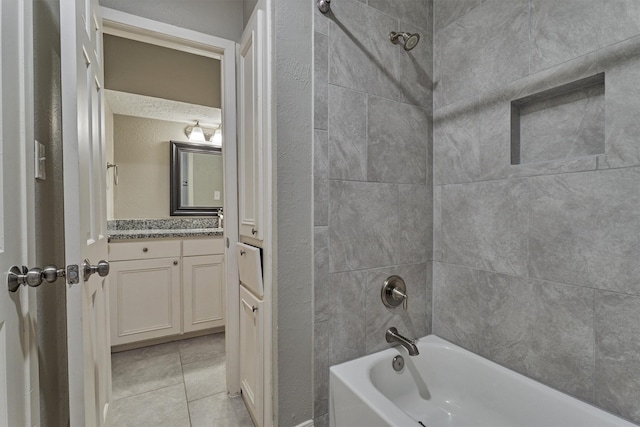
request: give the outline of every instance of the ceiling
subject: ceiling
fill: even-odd
[[[196,121],[199,121],[201,126],[215,128],[221,124],[221,109],[158,98],[105,89],[106,99],[110,106],[114,114],[177,122],[194,125]]]

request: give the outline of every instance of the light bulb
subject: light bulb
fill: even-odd
[[[212,145],[216,146],[217,147],[222,147],[222,138],[221,129],[216,129],[213,136],[212,135],[211,141]]]
[[[203,130],[199,125],[198,121],[194,127],[193,127],[189,136],[189,141],[194,142],[204,142],[206,141]]]

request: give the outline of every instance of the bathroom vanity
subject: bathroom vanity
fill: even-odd
[[[173,228],[158,228],[110,230],[109,259],[111,264],[110,293],[111,345],[117,346],[208,330],[220,331],[225,325],[224,246],[221,229],[207,228],[179,228],[174,224]]]

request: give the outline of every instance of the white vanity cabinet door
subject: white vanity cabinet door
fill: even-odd
[[[181,333],[181,310],[180,306],[181,298],[179,257],[148,259],[111,262],[110,280],[111,344],[117,345],[177,334]]]
[[[183,257],[183,284],[184,332],[188,332],[217,327],[224,326],[225,291],[224,286],[224,255],[205,255],[203,256],[191,256]]]
[[[262,308],[263,302],[257,298],[243,286],[240,286],[240,375],[242,395],[246,405],[251,413],[253,419],[258,427],[263,425],[263,344],[263,312]]]

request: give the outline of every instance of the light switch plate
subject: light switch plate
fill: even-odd
[[[35,144],[35,148],[34,152],[35,156],[35,178],[39,180],[46,180],[46,149],[44,144],[40,143],[36,139]]]
[[[214,200],[220,200],[221,195],[220,192],[221,191],[214,191]]]

